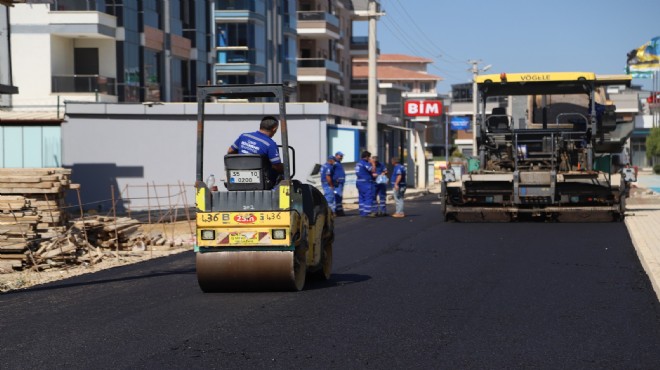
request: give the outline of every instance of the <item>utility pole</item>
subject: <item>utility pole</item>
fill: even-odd
[[[385,14],[377,12],[377,0],[369,0],[368,9],[368,97],[367,143],[367,150],[373,155],[377,155],[378,144],[377,127],[378,94],[377,87],[377,41],[376,22],[380,16]]]
[[[467,71],[471,71],[473,75],[473,114],[472,125],[473,137],[472,156],[474,157],[478,156],[477,139],[477,132],[478,100],[477,77],[480,71],[478,64],[482,61],[480,60],[469,60],[468,63],[472,64],[472,68]],[[491,65],[486,65],[481,71],[484,72],[491,68]]]

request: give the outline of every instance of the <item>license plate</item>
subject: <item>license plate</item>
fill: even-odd
[[[255,244],[259,242],[259,234],[256,232],[247,232],[243,233],[237,233],[229,235],[229,244],[233,245],[236,244]]]
[[[261,181],[260,171],[256,170],[231,170],[230,173],[230,183],[242,183],[247,184],[260,183]]]

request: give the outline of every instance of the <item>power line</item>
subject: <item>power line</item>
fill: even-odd
[[[427,40],[431,45],[441,52],[441,55],[448,57],[454,60],[453,63],[464,63],[463,61],[453,56],[438,46],[435,41],[430,38],[427,33],[422,30],[419,26],[417,21],[409,14],[405,7],[401,4],[400,0],[395,0],[395,2],[401,9],[410,22],[423,38]]]
[[[393,31],[390,25],[386,23],[382,24],[389,30],[393,37],[400,41],[403,46],[410,51],[414,55],[420,55],[424,57],[425,53],[421,53],[417,50],[409,43],[399,35],[399,33]],[[437,70],[444,75],[452,78],[458,80],[462,80],[466,78],[465,76],[461,77],[457,76],[449,70],[441,68],[436,65],[432,63],[428,66]],[[435,58],[428,58],[433,60],[435,64],[437,59]],[[454,70],[454,72],[462,72],[458,71]]]
[[[440,68],[437,64],[443,63],[460,64],[464,64],[464,61],[453,61],[445,59],[447,56],[454,59],[457,59],[450,54],[438,55],[436,51],[429,48],[427,44],[420,41],[420,37],[409,33],[409,27],[403,27],[395,20],[400,17],[395,16],[383,17],[383,24],[397,40],[399,40],[404,47],[412,52],[416,55],[425,56],[433,60],[435,64],[429,66],[439,71],[448,77],[461,81],[465,80],[467,76],[459,77],[455,74],[464,72],[464,70],[460,70],[448,68]],[[419,27],[415,21],[405,9],[397,0],[398,5],[403,10],[404,14],[410,21],[421,35],[440,51],[443,52]]]
[[[390,25],[383,23],[384,26],[390,31],[392,36],[399,40],[404,47],[410,51],[415,55],[425,55],[425,53],[421,53],[412,45],[404,39],[401,38],[400,34],[392,30]],[[436,69],[445,75],[458,80],[464,79],[466,77],[458,77],[455,75],[444,70],[433,64],[430,64],[431,67]],[[435,61],[435,58],[429,58]]]

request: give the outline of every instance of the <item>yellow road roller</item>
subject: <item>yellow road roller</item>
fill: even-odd
[[[303,290],[307,277],[325,280],[330,278],[332,266],[332,249],[334,238],[334,216],[323,195],[317,188],[293,179],[295,172],[295,151],[288,144],[285,100],[294,90],[288,86],[277,84],[198,86],[197,155],[196,182],[196,273],[199,285],[203,292],[224,291]],[[279,103],[279,126],[283,172],[277,182],[269,180],[270,161],[266,157],[253,154],[227,154],[224,159],[226,178],[225,189],[211,188],[203,181],[204,105],[212,97],[223,99],[242,99],[265,98]]]

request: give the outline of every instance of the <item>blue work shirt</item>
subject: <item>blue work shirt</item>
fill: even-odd
[[[334,170],[334,165],[326,162],[326,163],[322,165],[320,171],[321,183],[324,185],[329,185],[326,177],[328,174],[332,178],[333,178]],[[334,179],[333,181],[333,187],[334,185]]]
[[[345,182],[345,171],[342,164],[341,163],[338,159],[335,159],[334,169],[332,179],[334,184],[340,184]]]
[[[366,160],[362,159],[356,163],[355,169],[355,173],[358,181],[368,181],[373,182],[374,180],[372,173],[372,167],[371,163]]]
[[[279,152],[277,145],[270,137],[259,131],[241,134],[235,142],[230,146],[240,154],[258,154],[267,156],[272,164],[277,164],[281,163]]]
[[[400,164],[396,164],[393,169],[393,172],[390,180],[393,187],[396,183],[396,178],[400,175],[401,175],[401,179],[398,185],[401,186],[406,186],[406,170],[404,166]]]
[[[386,167],[383,163],[377,161],[376,164],[376,174],[379,175],[383,173],[385,171]]]

